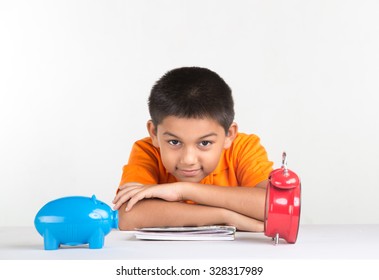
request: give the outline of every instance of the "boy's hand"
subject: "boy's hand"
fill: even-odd
[[[119,209],[123,203],[127,202],[127,207],[126,205],[125,211],[131,210],[134,205],[139,201],[143,199],[154,198],[159,198],[168,201],[181,201],[183,200],[180,189],[180,184],[176,183],[172,183],[155,185],[144,185],[137,183],[128,183],[119,187],[119,191],[115,197],[113,201],[115,210]]]

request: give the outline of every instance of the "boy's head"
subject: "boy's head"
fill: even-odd
[[[184,67],[171,70],[164,75],[152,88],[149,99],[149,113],[156,128],[167,116],[174,116],[180,118],[192,118],[196,119],[207,118],[212,119],[219,123],[224,129],[227,132],[234,119],[234,104],[230,87],[226,83],[219,75],[209,69],[197,67]]]
[[[147,127],[154,146],[159,147],[162,161],[167,171],[176,177],[178,181],[187,182],[199,182],[215,170],[219,162],[223,150],[230,147],[237,134],[237,125],[233,122],[234,116],[233,101],[230,88],[217,74],[205,68],[191,67],[173,69],[163,76],[153,87],[149,100],[149,108],[152,120],[148,122]]]

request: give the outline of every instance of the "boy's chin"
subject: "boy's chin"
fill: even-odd
[[[176,178],[178,181],[179,182],[183,182],[196,183],[200,183],[203,178],[189,177],[179,177],[181,178],[176,177]]]

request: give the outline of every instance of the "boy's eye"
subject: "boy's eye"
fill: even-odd
[[[212,143],[209,141],[202,141],[198,144],[202,147],[206,147],[211,145]]]
[[[181,143],[177,140],[170,140],[167,142],[171,145],[176,146],[180,144]]]

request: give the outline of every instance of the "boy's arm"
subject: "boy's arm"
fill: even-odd
[[[135,228],[146,227],[180,226],[197,226],[223,224],[236,226],[239,230],[250,231],[263,231],[264,226],[262,222],[250,218],[226,209],[201,205],[190,204],[178,202],[169,202],[157,199],[144,199],[138,203],[129,211],[125,211],[125,203],[119,208],[119,230],[134,230]]]
[[[227,187],[208,185],[191,185],[191,183],[187,183],[182,186],[184,199],[188,200],[192,200],[200,204],[205,204],[211,206],[225,208],[258,220],[263,221],[264,219],[267,180],[265,180],[253,187]]]
[[[181,182],[148,186],[132,184],[132,185],[127,184],[121,187],[114,201],[116,210],[123,204],[126,203],[126,211],[129,211],[137,205],[144,199],[151,198],[160,198],[167,201],[176,201],[191,200],[199,204],[214,207],[227,209],[257,220],[263,221],[264,217],[267,179],[255,187],[225,187],[192,183],[185,182]]]

